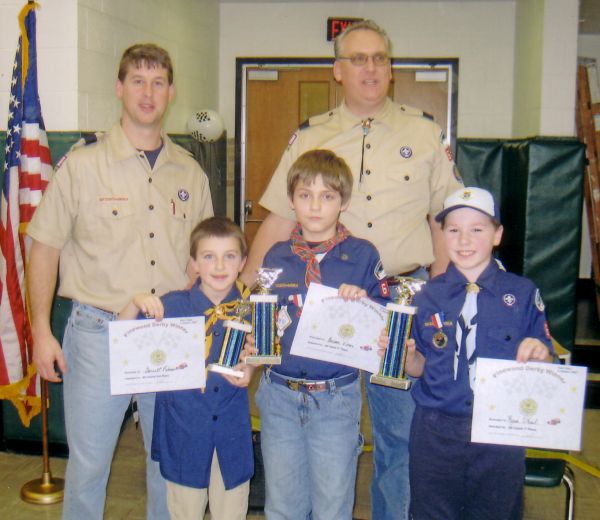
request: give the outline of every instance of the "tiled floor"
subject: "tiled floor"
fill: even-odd
[[[108,495],[105,519],[110,520],[144,520],[145,499],[143,462],[144,458],[140,433],[129,423],[126,427],[118,447],[108,488]],[[4,520],[56,520],[60,518],[61,505],[40,506],[23,503],[19,496],[21,486],[29,480],[39,478],[42,472],[42,462],[40,457],[0,453],[0,518]],[[526,488],[525,520],[551,520],[564,518],[564,489],[560,487],[551,489]],[[576,489],[575,519],[580,520],[598,520],[600,516],[600,481],[574,466]],[[583,451],[574,454],[577,458],[600,468],[600,410],[586,410],[584,422]],[[369,519],[369,497],[368,484],[371,473],[371,459],[369,453],[365,453],[360,458],[355,519]],[[55,476],[64,476],[65,460],[52,458],[51,469]],[[260,513],[250,513],[248,519],[264,518]]]

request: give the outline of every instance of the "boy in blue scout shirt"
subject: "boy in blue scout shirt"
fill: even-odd
[[[261,444],[266,480],[266,515],[270,520],[323,519],[351,520],[353,508],[357,459],[362,447],[360,431],[361,392],[358,370],[347,366],[290,355],[290,350],[301,312],[302,301],[311,282],[339,288],[339,295],[346,299],[357,299],[364,296],[381,297],[380,280],[384,275],[378,253],[373,245],[367,241],[353,237],[338,220],[340,212],[348,206],[353,183],[352,174],[344,161],[329,150],[311,150],[300,156],[291,167],[287,180],[287,193],[298,222],[289,240],[275,244],[265,256],[263,267],[282,270],[271,291],[278,296],[281,307],[278,320],[280,329],[282,362],[265,370],[256,396],[261,418]]]
[[[530,280],[504,271],[492,256],[492,248],[499,245],[503,231],[492,195],[481,188],[462,188],[445,199],[443,210],[435,217],[442,225],[445,247],[451,261],[446,273],[432,279],[413,300],[418,309],[413,326],[413,340],[408,340],[406,373],[420,378],[413,387],[412,394],[417,406],[413,420],[409,447],[410,465],[411,512],[413,520],[495,520],[519,519],[522,513],[522,494],[525,467],[523,447],[471,443],[470,438],[475,370],[478,357],[506,359],[546,361],[551,359],[552,346],[540,293]]]
[[[156,393],[156,401],[151,456],[159,462],[161,474],[167,481],[167,506],[172,520],[193,520],[203,516],[208,500],[212,518],[216,520],[241,520],[246,518],[250,480],[254,469],[247,387],[253,368],[240,363],[236,368],[244,373],[241,379],[208,371],[206,389],[160,392]],[[192,232],[190,240],[191,263],[200,278],[189,290],[171,292],[159,298],[150,294],[136,295],[133,300],[119,315],[119,319],[134,319],[139,313],[156,319],[202,315],[206,317],[207,341],[206,363],[218,362],[224,335],[223,321],[234,316],[244,286],[236,279],[246,260],[247,250],[246,240],[241,229],[227,218],[213,217],[200,222]]]

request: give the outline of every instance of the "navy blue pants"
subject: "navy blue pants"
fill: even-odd
[[[446,415],[436,410],[417,406],[411,427],[409,468],[410,472],[411,510],[413,520],[519,520],[522,516],[522,509],[525,466],[524,448],[470,442],[471,417],[455,417]]]

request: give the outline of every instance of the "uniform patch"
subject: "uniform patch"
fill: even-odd
[[[287,306],[283,305],[278,312],[277,317],[276,323],[277,331],[277,336],[282,337],[286,329],[291,325],[292,321],[290,316],[287,310]]]
[[[511,307],[516,303],[516,297],[512,294],[508,293],[503,296],[503,301],[506,306]]]
[[[390,291],[389,286],[387,282],[387,280],[382,280],[379,282],[381,295],[386,298],[390,296]]]
[[[544,312],[545,308],[545,305],[541,296],[539,289],[536,289],[535,296],[535,304],[537,308],[540,312]]]
[[[290,140],[288,142],[288,148],[292,145],[297,138],[298,136],[298,132],[295,132],[290,138]]]
[[[375,277],[379,280],[382,280],[387,277],[382,263],[380,259],[375,267],[374,272]]]
[[[188,191],[184,189],[179,189],[178,192],[178,198],[183,202],[187,201],[188,200],[190,196]]]
[[[402,146],[399,152],[401,156],[402,157],[407,159],[411,157],[413,153],[412,148],[408,146]]]
[[[449,162],[453,162],[454,158],[453,157],[452,151],[449,145],[448,144],[445,148],[445,152]]]

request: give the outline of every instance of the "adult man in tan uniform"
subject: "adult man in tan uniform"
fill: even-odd
[[[168,291],[186,287],[190,229],[200,220],[213,214],[207,177],[193,158],[184,150],[173,143],[161,128],[167,108],[174,95],[172,64],[168,52],[152,44],[130,46],[122,56],[115,93],[122,102],[121,120],[107,133],[88,145],[72,151],[53,177],[28,229],[33,241],[28,274],[34,341],[34,360],[41,376],[50,381],[60,381],[56,364],[64,379],[65,420],[70,453],[67,468],[63,519],[103,519],[106,487],[111,462],[125,412],[132,399],[131,395],[110,396],[108,344],[108,324],[136,293],[149,292],[161,295]],[[147,454],[148,519],[168,519],[165,498],[165,485],[157,466],[149,457],[155,394],[136,395]],[[62,349],[51,333],[49,318],[59,263],[60,273],[59,295],[73,300],[73,308],[66,330]]]
[[[345,159],[353,172],[354,184],[350,206],[339,218],[356,236],[372,241],[380,253],[385,271],[390,275],[410,273],[414,276],[427,277],[425,267],[431,266],[431,275],[445,271],[447,259],[437,246],[441,231],[432,216],[441,210],[445,197],[462,185],[445,145],[442,130],[419,110],[395,104],[387,96],[391,76],[389,39],[383,30],[371,21],[364,21],[351,26],[335,40],[334,78],[343,86],[344,100],[341,106],[327,113],[312,118],[293,135],[260,203],[271,212],[258,230],[245,271],[246,280],[250,280],[272,243],[288,239],[295,219],[286,199],[285,179],[290,166],[301,153],[312,148],[330,149]],[[373,429],[375,469],[372,484],[372,518],[380,520],[408,518],[408,434],[414,406],[409,393],[366,383]]]

